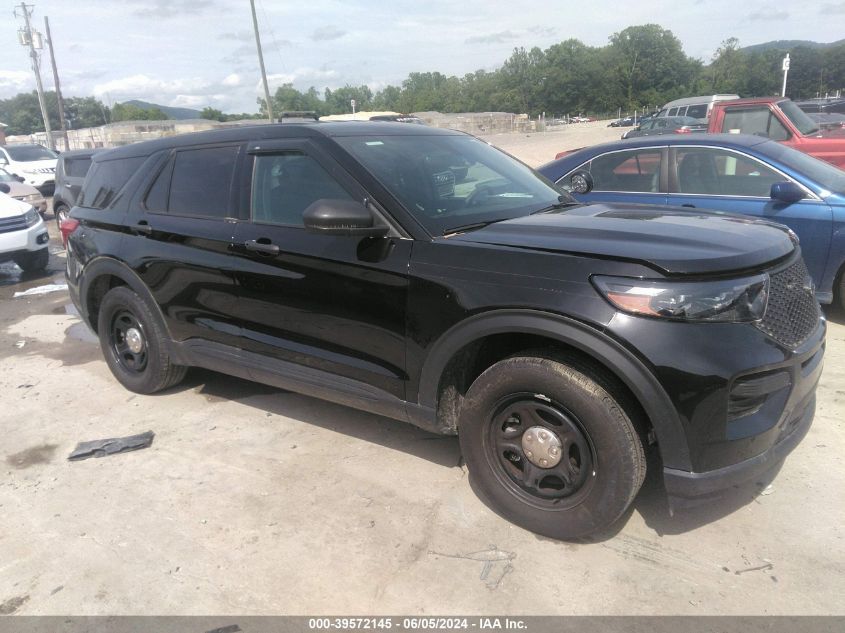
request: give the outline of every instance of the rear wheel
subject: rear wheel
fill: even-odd
[[[57,226],[57,228],[61,229],[61,224],[64,220],[68,218],[69,213],[69,209],[66,205],[61,204],[54,209],[54,214]]]
[[[47,247],[36,251],[32,251],[17,255],[14,259],[15,263],[25,272],[33,272],[45,270],[49,261],[49,252]]]
[[[614,395],[612,384],[577,364],[530,356],[518,356],[498,362],[479,376],[470,388],[463,404],[459,427],[461,448],[474,484],[484,501],[504,517],[529,530],[549,537],[565,539],[583,536],[609,527],[625,512],[642,484],[645,474],[645,459],[642,445],[629,416],[621,404],[626,399],[620,394]]]
[[[136,393],[149,394],[168,388],[182,381],[188,368],[172,364],[167,349],[167,339],[159,320],[144,300],[129,288],[121,286],[112,289],[103,297],[98,317],[98,332],[102,351],[112,373],[123,386]]]

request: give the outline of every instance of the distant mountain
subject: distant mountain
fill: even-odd
[[[130,100],[122,103],[132,105],[145,110],[158,109],[165,113],[169,118],[181,120],[188,119],[195,119],[200,118],[200,111],[195,109],[165,106],[138,100]]]
[[[740,49],[745,52],[760,52],[773,49],[776,50],[788,51],[800,46],[811,48],[827,48],[840,45],[845,44],[845,38],[834,42],[826,43],[804,40],[778,40],[747,46]]]

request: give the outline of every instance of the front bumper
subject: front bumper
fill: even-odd
[[[700,473],[664,468],[664,483],[671,508],[693,507],[718,496],[729,489],[764,478],[767,473],[779,465],[794,448],[802,441],[811,426],[815,410],[815,392],[791,426],[791,430],[769,449],[763,453],[735,464],[716,470]]]
[[[38,222],[29,228],[4,233],[0,233],[0,261],[7,261],[19,254],[41,250],[48,247],[49,237],[47,228],[43,221],[39,218]]]

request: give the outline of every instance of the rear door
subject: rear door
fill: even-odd
[[[830,248],[833,216],[831,207],[807,190],[808,198],[789,204],[770,199],[771,184],[793,180],[786,175],[752,156],[722,147],[690,146],[671,146],[669,153],[669,204],[751,215],[787,225],[797,234],[801,241],[802,253],[811,274],[817,283],[821,281]]]
[[[87,173],[91,165],[92,160],[92,156],[80,156],[78,157],[70,157],[59,160],[56,176],[57,187],[62,187],[61,195],[71,207],[75,204]]]
[[[412,241],[399,236],[398,230],[382,238],[314,234],[305,230],[301,213],[318,199],[373,200],[360,184],[313,140],[287,139],[253,144],[248,152],[240,185],[247,198],[247,220],[237,226],[234,251],[238,260],[236,316],[242,330],[242,348],[262,355],[286,368],[297,364],[310,379],[347,380],[370,386],[395,398],[405,399],[405,338],[408,273]]]
[[[667,152],[666,147],[646,147],[633,149],[613,151],[601,154],[581,165],[574,171],[583,170],[590,172],[594,182],[594,189],[589,194],[572,194],[581,202],[620,202],[663,205],[667,203],[665,159]],[[568,183],[572,171],[557,182]]]
[[[201,338],[236,346],[240,340],[238,327],[231,317],[236,300],[231,251],[238,213],[233,184],[237,166],[243,157],[243,146],[235,143],[186,147],[160,153],[156,167],[139,189],[126,220],[129,234],[124,241],[124,257],[150,289],[161,308],[171,334],[177,340]]]

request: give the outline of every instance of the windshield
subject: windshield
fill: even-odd
[[[773,159],[777,160],[811,180],[827,192],[845,195],[845,172],[829,163],[779,143],[770,142],[766,144],[766,151]]]
[[[575,202],[568,195],[557,189],[545,178],[506,154],[473,137],[467,136],[411,135],[405,136],[342,137],[334,139],[368,169],[432,235],[441,235],[459,227],[520,217],[561,202]]]
[[[788,100],[777,103],[780,108],[796,128],[804,135],[810,135],[818,133],[819,129],[817,124],[803,111],[793,102]]]
[[[20,162],[26,162],[42,160],[56,159],[58,155],[47,148],[39,145],[10,146],[5,148],[12,160]]]

